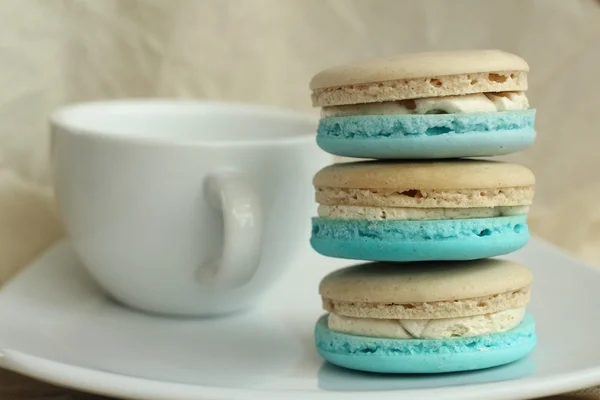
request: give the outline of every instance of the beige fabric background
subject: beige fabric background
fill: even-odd
[[[593,0],[418,0],[0,0],[0,282],[8,277],[64,233],[53,208],[47,150],[48,140],[46,116],[59,105],[82,100],[128,97],[186,97],[257,102],[317,113],[310,108],[308,81],[319,69],[349,61],[404,52],[466,48],[498,48],[519,54],[530,62],[530,100],[537,109],[538,141],[532,149],[506,158],[532,167],[538,178],[536,205],[531,219],[533,231],[592,263],[600,266],[600,182],[599,129],[596,123],[600,110],[600,2]]]

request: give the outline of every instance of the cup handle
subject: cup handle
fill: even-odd
[[[209,205],[221,211],[224,223],[223,246],[220,260],[213,265],[215,284],[219,286],[236,287],[242,286],[250,280],[257,270],[260,260],[263,226],[263,211],[258,191],[246,174],[238,172],[223,172],[210,175],[206,178],[204,191],[206,200]]]

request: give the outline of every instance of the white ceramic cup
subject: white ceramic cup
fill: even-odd
[[[165,100],[126,100],[76,104],[59,110],[51,116],[51,150],[55,190],[60,212],[75,250],[94,279],[115,299],[134,308],[162,314],[197,316],[227,313],[251,307],[306,246],[310,232],[310,218],[314,211],[312,179],[317,170],[332,162],[332,157],[319,150],[315,143],[315,118],[273,108],[230,103]]]

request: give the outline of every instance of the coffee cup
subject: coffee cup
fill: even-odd
[[[113,100],[70,105],[57,110],[51,117],[51,154],[55,192],[60,214],[65,224],[71,244],[90,275],[110,296],[129,307],[153,313],[184,316],[199,316],[225,314],[251,308],[306,248],[310,232],[310,218],[314,211],[312,178],[316,171],[333,161],[330,156],[318,149],[314,136],[316,124],[314,117],[276,108],[235,103],[176,100]]]

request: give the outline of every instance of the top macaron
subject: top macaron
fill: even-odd
[[[398,57],[373,60],[368,62],[335,67],[320,72],[313,77],[310,83],[313,106],[322,107],[317,142],[323,150],[336,155],[360,158],[401,159],[453,158],[504,155],[529,147],[535,140],[534,120],[536,111],[530,108],[526,95],[529,67],[526,61],[516,55],[496,50],[466,51],[406,54]]]

